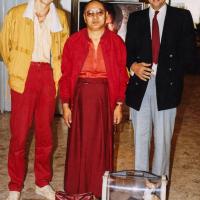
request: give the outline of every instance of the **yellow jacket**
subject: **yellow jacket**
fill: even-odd
[[[10,88],[17,92],[22,93],[24,90],[30,64],[34,45],[34,25],[32,20],[28,18],[23,17],[23,14],[28,4],[22,4],[11,9],[7,14],[4,22],[3,27],[0,33],[0,53],[7,67],[9,76],[9,82]],[[53,73],[56,89],[58,88],[58,82],[61,76],[61,60],[63,47],[66,40],[69,35],[69,29],[67,19],[63,10],[57,9],[57,11],[63,30],[59,32],[51,32],[52,43],[51,52],[51,64],[53,69]]]

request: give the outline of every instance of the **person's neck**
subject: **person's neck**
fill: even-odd
[[[95,49],[97,48],[100,41],[101,37],[103,34],[105,30],[105,29],[100,30],[96,31],[93,31],[88,29],[88,35],[89,37],[92,41],[94,45]]]
[[[163,3],[162,5],[158,7],[153,7],[152,5],[150,6],[154,9],[152,10],[158,11],[167,3]]]
[[[40,22],[44,21],[50,9],[50,4],[45,4],[43,3],[39,0],[35,0],[35,5],[34,7],[36,16],[38,17],[39,22]]]

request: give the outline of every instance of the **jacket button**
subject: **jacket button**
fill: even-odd
[[[138,81],[137,83],[136,81],[135,85],[139,85]]]
[[[170,82],[170,86],[173,86],[173,82]]]
[[[173,58],[173,54],[171,54],[170,53],[169,58]]]
[[[172,68],[169,68],[169,71],[172,71]]]

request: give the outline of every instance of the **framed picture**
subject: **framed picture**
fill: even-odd
[[[140,10],[144,9],[145,5],[144,3],[140,2],[136,2],[132,0],[125,0],[121,1],[111,0],[107,0],[103,1],[108,12],[107,25],[109,29],[114,31],[117,32],[124,40],[126,33],[126,27],[128,19],[130,13]],[[75,0],[73,1],[72,2],[72,28],[71,26],[72,32],[80,31],[79,30],[85,27],[85,25],[83,17],[83,13],[84,7],[88,1],[89,0]]]

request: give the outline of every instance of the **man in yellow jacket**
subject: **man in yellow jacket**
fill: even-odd
[[[52,168],[51,164],[53,140],[52,139],[51,124],[54,114],[55,100],[58,84],[61,74],[61,56],[64,43],[69,34],[67,20],[64,12],[56,8],[52,0],[29,0],[27,4],[22,4],[11,9],[7,14],[0,35],[0,53],[7,67],[9,78],[9,83],[11,90],[11,109],[12,109],[10,122],[11,132],[8,160],[8,170],[10,178],[9,187],[9,194],[7,200],[19,200],[25,177],[26,167],[25,162],[26,146],[29,129],[32,124],[32,120],[34,120],[35,132],[35,162],[34,169],[35,173],[36,193],[43,196],[47,199],[51,200],[55,199],[55,193],[49,184],[52,177]]]

